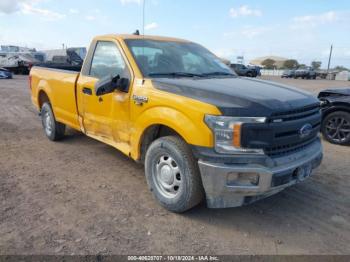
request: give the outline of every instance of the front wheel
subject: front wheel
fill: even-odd
[[[46,136],[52,141],[57,141],[63,138],[65,131],[65,125],[56,121],[55,117],[50,104],[46,102],[45,102],[42,107],[41,112],[42,123]]]
[[[346,145],[350,144],[350,113],[339,111],[338,112],[334,112],[326,116],[322,122],[322,126],[321,130],[323,135],[326,140],[332,143],[342,145]]]
[[[201,202],[204,196],[204,192],[198,167],[195,159],[189,147],[181,138],[173,136],[169,136],[160,138],[154,141],[147,150],[145,161],[145,172],[148,185],[154,196],[162,206],[170,211],[180,213],[185,211],[193,207]]]

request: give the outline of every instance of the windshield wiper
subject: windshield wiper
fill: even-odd
[[[216,72],[210,72],[201,74],[201,76],[231,76],[236,77],[237,75],[233,73],[218,71]]]
[[[163,77],[161,76],[168,77],[166,76],[171,77],[201,77],[204,75],[191,73],[183,72],[170,72],[168,73],[152,73],[148,74],[148,76],[152,77]]]
[[[228,76],[237,77],[237,75],[233,73],[223,72],[218,71],[216,72],[211,72],[200,74],[191,73],[183,72],[178,72],[160,73],[152,73],[148,74],[148,76],[153,77],[201,77],[220,76]]]

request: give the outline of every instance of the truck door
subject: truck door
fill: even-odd
[[[132,82],[131,71],[121,50],[117,42],[112,41],[98,41],[92,44],[93,52],[92,57],[84,65],[82,73],[77,82],[77,96],[79,112],[85,133],[90,136],[110,144],[124,151],[128,151],[129,137],[128,127],[129,119],[129,100],[130,92],[115,91],[112,93],[101,96],[96,96],[94,86],[98,80],[109,75],[122,77],[130,79],[130,86]]]

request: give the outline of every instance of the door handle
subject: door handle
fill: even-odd
[[[82,90],[83,93],[87,95],[92,95],[92,90],[89,88],[84,87]]]

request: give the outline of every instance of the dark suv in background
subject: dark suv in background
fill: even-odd
[[[295,76],[295,70],[285,70],[281,76],[281,78],[294,78]]]
[[[307,68],[303,69],[299,69],[295,71],[295,74],[294,78],[311,79],[316,79],[317,74],[315,70],[312,68]]]
[[[233,69],[236,73],[236,74],[240,76],[251,77],[257,77],[259,74],[259,70],[255,67],[248,67],[242,64],[230,64],[231,69]]]

